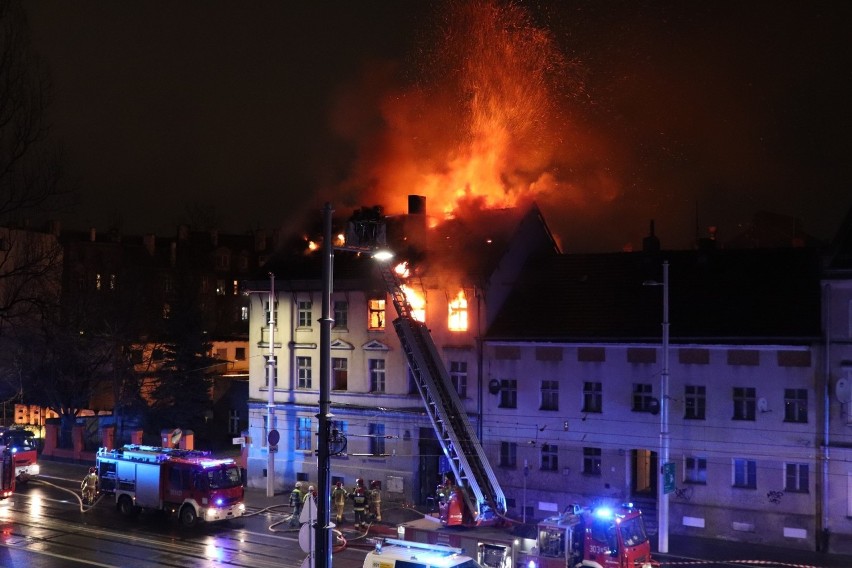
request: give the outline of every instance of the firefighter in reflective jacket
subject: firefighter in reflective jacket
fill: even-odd
[[[353,509],[355,517],[355,527],[367,526],[366,517],[366,510],[368,502],[368,497],[365,490],[362,486],[358,486],[355,490],[351,497],[353,501]]]
[[[296,527],[300,524],[299,519],[303,505],[304,497],[302,490],[302,482],[297,482],[290,495],[289,504],[293,511],[291,517],[289,524],[290,527]]]
[[[370,512],[372,519],[380,523],[382,519],[381,512],[381,503],[382,499],[381,486],[381,482],[377,480],[371,481],[370,502]]]
[[[85,502],[90,505],[93,503],[97,492],[98,482],[97,470],[95,467],[91,467],[81,483],[81,491]]]
[[[335,507],[337,524],[343,522],[343,516],[346,499],[348,494],[344,488],[342,482],[338,481],[335,488],[332,493],[331,497]]]

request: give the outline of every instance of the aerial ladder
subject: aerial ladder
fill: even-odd
[[[412,374],[441,447],[463,496],[467,510],[471,513],[472,522],[477,525],[497,523],[506,511],[506,500],[501,488],[439,354],[427,326],[413,317],[411,306],[403,289],[400,278],[389,261],[379,261],[381,274],[398,316],[393,323]],[[385,244],[383,221],[371,217],[367,219],[353,219],[347,228],[347,247],[375,250]]]

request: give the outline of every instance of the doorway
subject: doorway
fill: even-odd
[[[657,452],[645,449],[635,449],[631,451],[631,495],[637,497],[655,497],[657,493],[658,475],[656,475],[658,464]]]

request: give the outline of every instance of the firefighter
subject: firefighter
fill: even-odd
[[[382,499],[381,486],[381,482],[377,480],[371,481],[370,502],[370,511],[372,519],[377,522],[381,522],[382,518],[381,513],[381,503]]]
[[[289,504],[293,511],[290,519],[289,526],[292,527],[296,527],[300,524],[299,520],[304,500],[304,496],[302,490],[303,485],[301,482],[297,482],[294,487],[290,495]]]
[[[337,523],[342,523],[345,504],[348,494],[344,488],[342,482],[338,481],[335,488],[332,493],[332,500],[335,506]]]
[[[316,502],[317,492],[314,486],[310,485],[308,489],[307,493],[305,494],[303,502],[307,502],[310,497],[316,504]]]
[[[93,504],[98,488],[98,479],[96,467],[90,467],[88,472],[82,481],[81,486],[81,491],[85,502],[90,505]]]
[[[356,487],[355,491],[350,495],[353,501],[353,510],[355,517],[355,527],[360,527],[362,526],[367,527],[368,523],[366,521],[366,510],[368,502],[368,497],[364,488],[363,485]]]

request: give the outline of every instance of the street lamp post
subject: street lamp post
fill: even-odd
[[[268,326],[269,343],[268,348],[268,358],[266,363],[268,396],[267,411],[267,430],[270,435],[274,431],[275,405],[274,393],[277,373],[274,351],[275,307],[275,300],[274,273],[269,273],[270,280]],[[267,437],[268,456],[267,473],[267,497],[274,497],[274,484],[275,454],[271,438]]]
[[[333,272],[334,250],[332,239],[332,209],[330,204],[326,203],[323,210],[323,225],[324,233],[322,275],[323,287],[320,344],[320,382],[319,395],[317,464],[318,468],[317,515],[315,538],[316,547],[315,552],[316,568],[332,568],[332,557],[330,511],[331,492],[330,473],[330,417],[331,331],[333,320],[331,316],[331,298],[333,287]]]
[[[669,386],[669,261],[664,261],[662,266],[663,270],[663,281],[646,281],[642,285],[651,286],[663,286],[662,340],[662,368],[660,376],[660,449],[659,454],[657,491],[658,551],[662,553],[668,553],[669,519],[669,498],[666,488],[666,465],[670,460],[669,408],[670,404]]]
[[[658,551],[662,553],[668,553],[669,519],[669,496],[665,489],[664,466],[669,462],[670,454],[669,409],[670,403],[669,390],[669,264],[667,260],[663,265],[663,309],[662,332],[662,357],[660,418],[660,457],[661,461],[659,469],[658,490]]]

